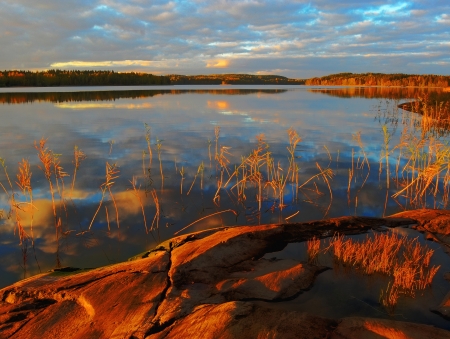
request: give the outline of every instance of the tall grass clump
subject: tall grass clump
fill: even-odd
[[[399,236],[393,232],[389,233],[374,233],[373,236],[366,236],[366,239],[362,241],[356,241],[338,234],[330,240],[330,244],[326,250],[331,252],[336,264],[353,269],[367,275],[382,274],[391,278],[387,288],[381,291],[380,299],[380,303],[392,311],[401,295],[414,297],[416,293],[425,289],[431,286],[432,281],[440,266],[430,266],[430,260],[434,252],[426,246],[419,243],[418,238],[411,239]]]
[[[56,249],[56,267],[61,267],[60,254],[60,244],[59,240],[62,232],[62,226],[61,217],[57,213],[56,209],[55,196],[55,191],[53,181],[53,176],[55,177],[55,181],[59,190],[58,180],[63,178],[65,175],[59,163],[58,156],[56,155],[49,149],[46,146],[47,139],[41,138],[39,142],[40,143],[34,142],[34,146],[38,153],[38,156],[42,166],[38,166],[43,172],[46,179],[49,185],[49,192],[50,190],[52,208],[54,220],[55,233]]]
[[[33,226],[34,216],[33,194],[32,192],[31,179],[32,173],[30,169],[30,165],[29,160],[23,159],[19,164],[19,166],[16,183],[20,189],[24,197],[26,197],[27,203],[27,209],[30,216],[30,233],[29,240],[30,238],[34,257],[40,273],[41,270],[39,263],[37,258],[35,244],[35,239]],[[25,236],[24,230],[22,231],[21,242]],[[26,267],[25,262],[24,263],[24,267]],[[25,254],[23,258],[26,258]],[[24,272],[24,276],[27,274]]]

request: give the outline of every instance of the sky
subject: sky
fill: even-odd
[[[95,69],[122,72],[134,71],[158,74],[206,74],[229,73],[274,74],[295,78],[307,78],[342,72],[365,73],[365,72],[450,75],[450,0],[381,1],[375,0],[319,0],[315,1],[291,0],[198,1],[120,0],[0,0],[0,70]]]

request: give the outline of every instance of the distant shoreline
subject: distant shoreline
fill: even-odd
[[[0,88],[43,87],[75,87],[110,86],[160,86],[185,85],[289,85],[324,86],[372,87],[443,88],[450,93],[450,76],[370,73],[357,74],[351,73],[339,73],[318,78],[302,79],[294,79],[278,75],[228,74],[190,75],[178,75],[174,74],[157,76],[149,73],[117,73],[113,71],[106,71],[52,70],[40,72],[22,71],[0,71]]]

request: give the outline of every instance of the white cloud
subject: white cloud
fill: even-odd
[[[449,25],[450,23],[450,15],[446,14],[441,14],[443,15],[438,16],[436,20],[437,22],[442,24]]]
[[[387,5],[375,0],[363,1],[349,0],[341,1],[323,0],[315,2],[254,0],[250,1],[205,1],[119,0],[69,1],[43,0],[37,3],[30,0],[3,0],[0,15],[0,45],[9,47],[2,50],[2,69],[90,68],[106,68],[118,71],[134,70],[139,71],[196,74],[211,72],[217,67],[232,72],[250,72],[284,70],[282,75],[295,76],[312,71],[289,61],[311,57],[322,58],[352,58],[346,71],[355,71],[359,66],[352,57],[368,55],[381,58],[385,55],[405,55],[413,51],[411,64],[421,65],[423,72],[428,73],[420,52],[432,53],[443,50],[442,44],[448,41],[449,14],[450,6],[447,1],[439,0],[431,7],[419,0],[394,2]],[[388,65],[380,58],[383,68],[375,71],[395,72],[398,64]],[[340,59],[334,63],[335,72],[341,72],[344,65]],[[269,67],[262,60],[277,59],[277,66]],[[248,69],[237,68],[239,63],[247,65]],[[444,59],[434,56],[436,63]],[[429,67],[430,72],[436,73],[436,68]]]

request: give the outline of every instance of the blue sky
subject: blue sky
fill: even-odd
[[[29,70],[60,69],[99,69],[121,71],[139,71],[157,74],[196,74],[229,73],[276,74],[296,78],[306,78],[341,72],[368,72],[450,75],[450,0],[382,1],[373,0],[263,1],[194,1],[106,0],[0,0],[0,69],[25,69]]]

